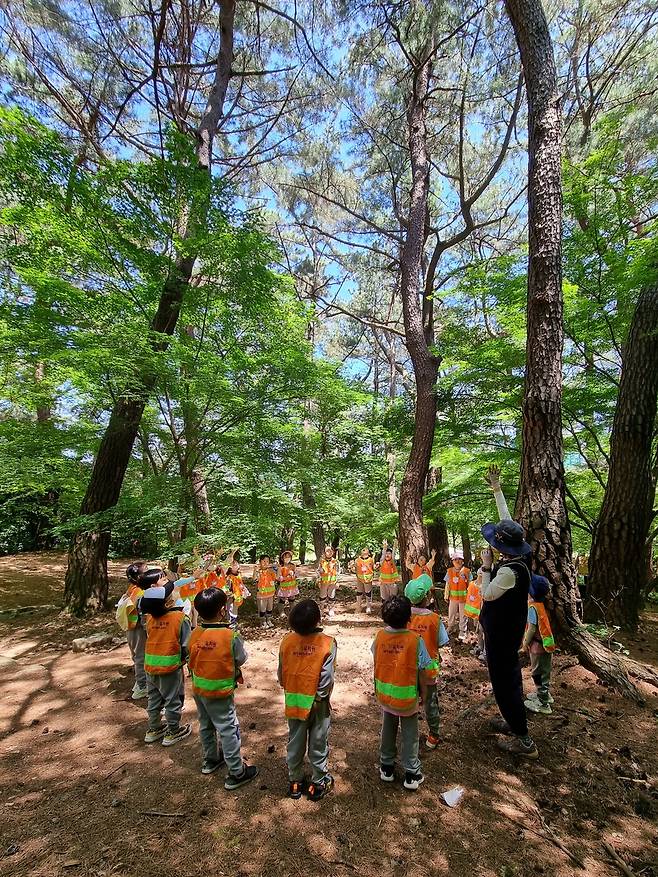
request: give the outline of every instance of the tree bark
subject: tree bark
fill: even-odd
[[[464,555],[464,563],[466,567],[471,568],[473,559],[470,535],[468,531],[463,527],[460,533]]]
[[[155,372],[151,369],[143,372],[137,386],[128,389],[116,402],[97,454],[81,509],[81,515],[100,515],[112,509],[117,503],[145,405],[156,381]],[[206,222],[209,204],[213,141],[223,109],[233,58],[233,32],[236,0],[220,0],[220,45],[214,80],[208,103],[197,132],[197,158],[201,197],[192,198],[184,210],[178,236],[184,241],[195,235]],[[96,610],[104,606],[108,593],[107,556],[111,532],[110,520],[106,518],[101,524],[94,523],[73,537],[65,583],[65,603],[70,612],[79,615],[90,609]],[[151,322],[151,331],[159,336],[172,335],[175,330],[182,303],[190,282],[197,254],[178,254],[173,263],[170,274],[163,286],[157,310]],[[155,352],[165,350],[166,342],[157,335],[152,345]]]
[[[601,510],[595,529],[589,560],[589,572],[586,617],[636,631],[644,601],[647,579],[647,542],[652,522],[655,491],[652,469],[652,451],[658,400],[658,282],[642,289],[638,299],[623,354],[619,393],[612,428],[609,472]]]
[[[311,487],[308,482],[302,482],[302,498],[304,506],[311,514],[310,526],[312,539],[317,561],[321,558],[324,552],[326,546],[323,523],[315,517],[316,504],[314,495]]]
[[[564,646],[574,652],[586,667],[631,698],[639,699],[639,693],[628,677],[628,668],[583,627],[578,618],[576,607],[576,576],[572,558],[571,530],[565,500],[561,410],[562,388],[563,310],[561,275],[562,190],[561,185],[561,124],[557,78],[551,39],[541,0],[505,0],[505,6],[516,36],[524,73],[528,106],[528,222],[529,232],[526,369],[523,405],[523,430],[521,475],[515,515],[524,525],[533,548],[534,567],[551,581],[557,631]]]
[[[402,481],[399,499],[399,526],[402,581],[409,580],[405,560],[426,552],[427,535],[423,524],[422,499],[430,461],[435,429],[437,405],[436,384],[440,359],[430,350],[431,321],[423,320],[421,276],[428,200],[430,168],[427,140],[426,117],[426,103],[432,71],[432,59],[435,48],[433,35],[422,50],[421,59],[413,73],[413,83],[407,107],[408,137],[412,176],[409,210],[405,237],[401,253],[401,277],[400,290],[402,299],[406,346],[412,361],[416,385],[416,401],[414,431],[411,450]]]

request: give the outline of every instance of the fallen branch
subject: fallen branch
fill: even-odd
[[[529,831],[552,844],[558,848],[563,852],[581,869],[585,869],[584,862],[567,848],[555,835],[542,819],[542,824],[545,830],[538,830],[506,814],[502,814],[523,829]]]
[[[347,868],[355,871],[357,870],[356,866],[348,862],[341,860],[327,860],[327,864],[329,864],[347,867]]]
[[[604,849],[610,857],[610,861],[627,877],[637,877],[637,876],[609,843],[603,841],[602,845]]]
[[[180,812],[169,813],[158,811],[153,810],[149,811],[142,811],[139,815],[148,816],[170,818],[184,818],[187,814]]]
[[[103,781],[105,781],[110,778],[110,777],[128,764],[128,762],[123,762],[112,770],[104,777],[103,776]]]

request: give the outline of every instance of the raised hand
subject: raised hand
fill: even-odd
[[[484,477],[485,481],[489,484],[489,486],[493,489],[499,488],[501,483],[500,480],[500,468],[495,464],[491,464],[488,468],[487,472]]]

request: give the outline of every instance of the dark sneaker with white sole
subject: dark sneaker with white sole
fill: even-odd
[[[332,776],[328,775],[323,782],[313,782],[308,786],[307,797],[312,801],[318,801],[331,791],[334,785],[334,780]]]
[[[180,725],[179,728],[174,731],[167,731],[163,738],[162,743],[163,746],[171,746],[190,735],[191,731],[191,724]]]
[[[305,781],[291,781],[289,784],[288,798],[289,797],[294,800],[297,800],[301,798],[305,787]]]
[[[393,782],[395,778],[395,769],[393,765],[380,765],[380,779],[385,782]]]
[[[214,773],[216,771],[226,763],[222,754],[218,760],[204,760],[201,769],[201,773],[207,775]]]
[[[424,776],[422,773],[418,773],[406,772],[405,779],[403,784],[405,789],[414,791],[418,789],[420,785],[424,782]]]
[[[166,727],[163,724],[161,727],[154,729],[148,729],[144,738],[144,742],[148,744],[154,743],[160,741],[165,735],[167,731]]]
[[[508,740],[497,740],[496,744],[500,750],[507,753],[531,759],[536,759],[540,756],[534,741],[530,738],[525,739],[518,737],[514,737]]]
[[[257,766],[247,766],[245,765],[242,773],[238,775],[230,774],[227,777],[224,784],[224,789],[231,791],[235,790],[248,783],[254,779],[259,774],[259,770]]]
[[[504,734],[509,736],[513,736],[513,731],[507,722],[501,717],[497,717],[489,720],[488,726],[490,730],[496,733]]]

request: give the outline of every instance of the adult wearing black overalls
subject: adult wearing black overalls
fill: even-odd
[[[484,631],[487,661],[493,692],[502,717],[491,722],[495,731],[510,736],[505,740],[499,740],[497,744],[502,750],[530,758],[538,758],[538,751],[528,731],[519,654],[527,622],[531,547],[524,540],[524,531],[521,525],[509,519],[504,519],[497,523],[488,523],[480,530],[487,543],[501,553],[500,562],[492,569],[493,553],[490,548],[482,551],[482,607],[479,621]]]

